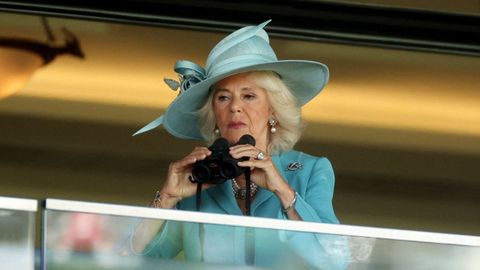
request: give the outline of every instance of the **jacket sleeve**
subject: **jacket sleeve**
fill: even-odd
[[[300,159],[303,165],[299,172],[292,174],[288,180],[290,184],[297,192],[297,200],[295,204],[295,208],[303,221],[338,224],[339,222],[334,213],[332,202],[334,190],[334,174],[332,166],[330,162],[326,157],[318,158],[306,155],[301,153],[304,157]],[[350,262],[350,251],[347,237],[339,235],[333,235],[287,231],[280,231],[279,234],[280,241],[287,242],[291,249],[296,253],[302,257],[315,269],[346,269]],[[280,210],[279,218],[287,218],[285,214]]]
[[[163,228],[156,235],[144,249],[141,254],[149,257],[162,258],[173,258],[180,252],[182,248],[181,243],[182,232],[181,231],[182,226],[178,222],[172,221],[165,221]]]
[[[332,166],[329,160],[323,157],[319,158],[308,156],[302,159],[305,163],[298,173],[293,176],[294,178],[289,181],[291,186],[297,191],[297,200],[295,204],[295,208],[301,218],[305,221],[338,224],[339,222],[334,212],[332,202],[334,191],[335,178]]]

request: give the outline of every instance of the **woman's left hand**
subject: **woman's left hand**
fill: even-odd
[[[249,157],[249,160],[239,162],[238,165],[242,167],[251,167],[251,176],[252,182],[256,183],[257,185],[270,191],[275,192],[283,189],[288,185],[287,183],[280,174],[274,164],[271,156],[251,145],[246,144],[244,145],[238,145],[230,147],[230,153],[235,159],[239,159],[243,157]],[[258,159],[259,153],[263,153],[264,156],[263,159]]]
[[[290,186],[287,181],[285,181],[277,169],[271,157],[271,156],[251,145],[237,145],[230,148],[230,153],[234,158],[239,159],[243,157],[250,157],[249,160],[238,162],[238,165],[242,167],[251,167],[251,180],[259,186],[272,192],[278,197],[284,209],[290,207],[296,195],[295,191]],[[293,208],[287,212],[289,219],[294,220],[302,220],[301,218],[294,208]],[[263,153],[263,159],[258,158],[260,153]]]

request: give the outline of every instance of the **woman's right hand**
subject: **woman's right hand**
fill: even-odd
[[[191,173],[193,164],[198,161],[202,160],[211,155],[211,151],[205,147],[196,147],[191,153],[180,160],[170,163],[166,180],[160,192],[161,196],[161,208],[172,208],[182,199],[196,194],[197,184],[191,181],[192,177]],[[202,190],[212,185],[207,184],[202,184]]]

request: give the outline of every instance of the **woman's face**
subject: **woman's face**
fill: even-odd
[[[268,98],[266,91],[255,84],[248,79],[247,74],[238,74],[226,78],[218,82],[215,86],[215,92],[213,98],[213,106],[216,119],[216,123],[222,137],[226,138],[231,143],[236,143],[243,134],[250,134],[255,138],[257,147],[265,151],[268,143],[268,127],[267,123],[271,113]]]

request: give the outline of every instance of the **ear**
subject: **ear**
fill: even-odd
[[[275,115],[273,107],[270,105],[269,108],[269,115],[270,113],[269,119],[273,117],[275,117]]]

